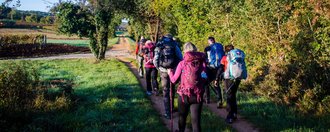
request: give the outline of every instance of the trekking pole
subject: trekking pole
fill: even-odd
[[[226,90],[226,93],[228,93],[231,88],[232,88],[236,81],[234,80],[230,87]]]
[[[210,84],[209,85],[210,89],[212,89],[212,91],[216,94],[218,94],[214,87]]]
[[[171,81],[170,84],[170,119],[171,117],[170,122],[171,132],[173,132],[173,111],[172,104],[173,106],[172,99],[173,101],[172,94],[172,86],[173,88]]]

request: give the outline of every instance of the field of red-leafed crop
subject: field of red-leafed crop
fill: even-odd
[[[42,46],[38,45],[28,44],[20,44],[18,45],[13,45],[5,47],[1,47],[0,50],[0,58],[8,58],[27,57],[47,56],[62,54],[73,53],[89,53],[90,51],[88,47],[79,47],[63,44],[64,45],[54,44],[47,44]]]

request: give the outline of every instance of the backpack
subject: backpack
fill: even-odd
[[[141,42],[139,42],[139,47],[138,50],[139,48],[138,53],[140,56],[143,52],[143,48],[145,45],[145,43]]]
[[[207,50],[208,54],[207,52],[208,56],[208,63],[209,61],[208,67],[213,68],[219,68],[221,63],[220,63],[222,58],[224,55],[225,54],[223,48],[222,44],[217,43],[213,43],[215,44],[210,45],[208,51]]]
[[[144,54],[145,54],[144,58],[146,62],[146,65],[153,65],[154,52],[155,46],[154,45],[150,46],[148,45],[146,46],[145,46],[144,50]]]
[[[171,40],[162,40],[159,47],[160,47],[159,60],[160,60],[159,63],[161,67],[168,68],[174,68],[176,66],[178,62],[176,58],[176,45],[175,41]]]
[[[198,96],[196,97],[199,98],[202,96],[202,95],[204,91],[203,86],[205,81],[206,80],[202,78],[201,74],[203,71],[203,65],[205,61],[205,54],[200,52],[187,52],[186,54],[185,52],[183,63],[184,66],[181,75],[181,82],[179,91],[183,94],[188,96],[189,98],[192,93]]]
[[[227,56],[227,62],[228,60],[227,68],[224,74],[224,78],[227,79],[246,79],[247,77],[247,71],[245,61],[245,54],[242,50],[238,49],[234,49],[230,51],[229,52]]]

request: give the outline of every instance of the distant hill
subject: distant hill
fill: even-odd
[[[52,16],[52,14],[48,12],[36,11],[31,11],[33,10],[28,11],[22,10],[17,10],[17,13],[22,14],[28,14],[26,15],[32,14],[36,14],[38,16],[42,16],[43,17],[48,16]]]

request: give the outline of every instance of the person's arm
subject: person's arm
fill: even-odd
[[[153,63],[155,67],[159,70],[159,56],[160,48],[158,47],[156,47],[154,51],[155,57],[154,55]]]
[[[179,45],[175,46],[176,47],[175,52],[176,50],[176,55],[180,61],[183,59],[183,56],[181,51],[179,47],[177,46]]]
[[[175,73],[173,73],[173,69],[169,69],[168,72],[169,77],[171,82],[174,83],[176,83],[180,77],[182,72],[183,65],[184,64],[180,62],[176,69]]]

